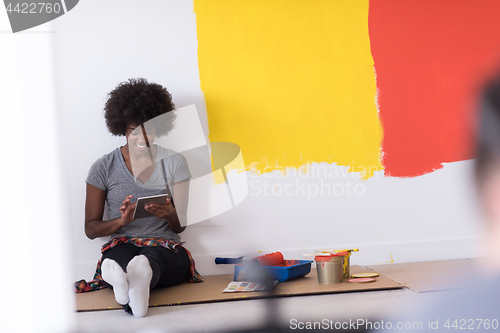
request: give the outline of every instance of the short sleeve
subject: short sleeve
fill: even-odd
[[[173,183],[175,183],[191,178],[191,175],[186,158],[181,154],[180,153],[176,153],[172,158],[172,169]]]
[[[91,166],[90,170],[86,179],[86,183],[105,191],[107,188],[107,173],[107,169],[105,166],[103,158],[100,158]]]

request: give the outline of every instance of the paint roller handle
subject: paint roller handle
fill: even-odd
[[[236,258],[226,258],[216,257],[215,260],[215,264],[219,265],[220,264],[239,264],[243,263],[243,258],[244,256]]]

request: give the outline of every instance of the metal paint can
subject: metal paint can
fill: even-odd
[[[330,256],[316,256],[315,259],[319,284],[337,284],[343,282],[343,266],[344,256],[334,255]]]
[[[350,257],[352,252],[357,252],[360,250],[358,249],[346,249],[342,250],[328,249],[323,249],[321,250],[316,250],[316,252],[328,253],[328,252],[336,255],[340,255],[340,254],[344,255],[343,271],[343,275],[346,279],[351,277],[350,272]]]

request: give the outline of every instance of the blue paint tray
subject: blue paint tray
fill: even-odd
[[[262,266],[265,270],[268,273],[276,280],[280,282],[289,281],[307,275],[311,269],[311,265],[312,261],[308,260],[284,260],[280,265],[272,266]],[[241,270],[249,267],[242,264],[235,265],[234,277],[234,281],[237,281],[237,278]]]

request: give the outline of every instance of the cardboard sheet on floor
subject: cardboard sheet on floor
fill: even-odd
[[[261,292],[227,293],[222,292],[233,279],[233,274],[205,276],[205,283],[185,283],[177,286],[152,290],[150,297],[150,306],[166,306],[212,302],[265,298],[266,294]],[[315,267],[307,276],[287,282],[278,283],[274,289],[274,293],[279,296],[292,296],[367,291],[396,289],[405,287],[382,275],[376,278],[376,282],[355,284],[344,282],[340,284],[328,285],[319,285]],[[115,300],[112,290],[106,289],[76,295],[76,311],[89,311],[118,309],[122,308]],[[351,274],[365,272],[369,272],[371,270],[357,266],[351,266]]]
[[[391,279],[404,285],[410,289],[417,292],[425,292],[455,289],[473,279],[477,272],[480,265],[477,261],[468,259],[455,259],[453,260],[445,260],[421,262],[409,263],[398,263],[379,265],[368,266],[368,268]]]

